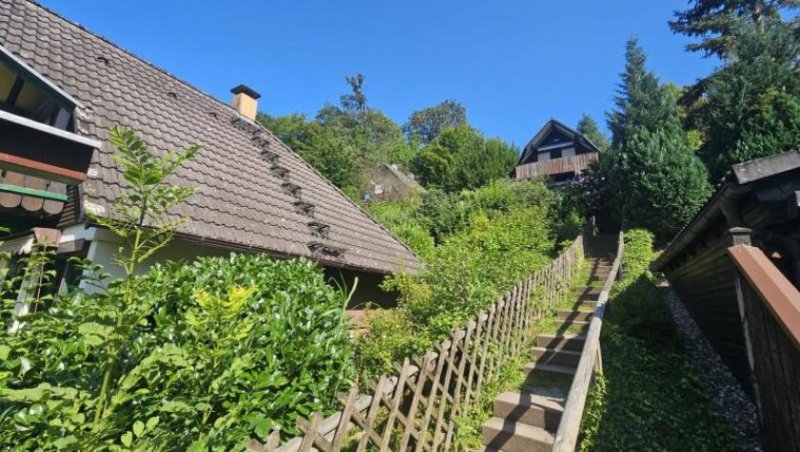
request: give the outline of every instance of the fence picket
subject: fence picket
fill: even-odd
[[[568,289],[570,280],[576,276],[583,259],[582,237],[578,237],[567,250],[549,264],[516,284],[511,290],[469,321],[466,326],[453,332],[450,337],[437,344],[421,358],[405,359],[391,376],[382,374],[376,383],[369,383],[373,396],[360,395],[360,386],[354,385],[347,394],[338,396],[343,411],[323,420],[321,413],[315,413],[309,421],[301,419],[297,423],[303,434],[278,446],[281,431],[275,429],[264,444],[254,439],[247,444],[248,450],[288,452],[318,450],[324,452],[342,450],[348,437],[357,442],[356,450],[430,450],[451,449],[455,440],[455,420],[480,401],[484,383],[490,381],[508,359],[521,352],[531,338],[534,323],[550,310]]]

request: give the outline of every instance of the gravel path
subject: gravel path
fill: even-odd
[[[703,377],[703,383],[711,395],[714,403],[727,420],[736,436],[736,440],[741,451],[762,451],[763,447],[760,439],[760,429],[756,407],[742,389],[704,335],[674,291],[667,283],[658,284],[662,289],[663,298],[675,321],[679,332],[684,339],[686,351],[698,367]]]

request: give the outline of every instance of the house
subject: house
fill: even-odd
[[[369,184],[369,190],[365,197],[366,199],[371,200],[381,199],[395,197],[401,197],[412,193],[425,191],[423,187],[410,174],[402,173],[396,164],[381,164],[375,170]]]
[[[518,180],[530,179],[543,176],[556,183],[565,182],[577,176],[592,163],[597,161],[599,156],[599,149],[584,136],[575,130],[554,119],[550,119],[531,140],[524,148],[514,172],[513,176]]]
[[[112,200],[119,196],[123,182],[109,142],[109,129],[116,125],[134,130],[155,152],[184,149],[196,144],[203,148],[198,156],[177,169],[171,182],[195,187],[198,191],[174,212],[190,220],[178,228],[172,243],[152,258],[150,262],[229,253],[233,251],[266,253],[279,258],[307,257],[319,263],[332,275],[348,281],[358,276],[360,281],[355,300],[382,296],[378,286],[385,274],[404,271],[415,272],[421,263],[413,252],[255,120],[259,93],[243,85],[234,88],[232,105],[223,102],[30,0],[0,0],[0,220],[14,231],[4,239],[4,248],[18,253],[30,247],[31,241],[47,237],[57,243],[57,262],[66,267],[65,256],[82,256],[104,265],[107,272],[120,273],[111,260],[119,245],[118,238],[92,221],[87,214],[108,215]],[[74,280],[67,268],[58,268],[61,279]]]
[[[677,235],[654,263],[654,269],[663,272],[704,334],[737,379],[759,408],[767,449],[796,451],[800,446],[800,304],[800,213],[800,151],[792,151],[734,165],[715,192],[682,231]]]

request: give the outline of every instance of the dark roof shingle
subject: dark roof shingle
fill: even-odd
[[[283,256],[306,256],[319,259],[323,264],[378,272],[413,271],[419,267],[418,259],[410,250],[267,130],[243,119],[233,108],[45,8],[28,0],[0,0],[0,43],[81,102],[85,108],[79,108],[77,133],[98,139],[104,143],[93,159],[90,179],[84,184],[86,200],[105,208],[119,195],[123,183],[112,156],[114,149],[107,141],[109,128],[118,125],[132,129],[154,150],[161,152],[171,149],[184,149],[195,144],[202,146],[202,152],[177,170],[171,182],[194,186],[199,191],[174,213],[191,219],[178,230],[180,234],[220,244],[257,249]],[[309,245],[319,242],[342,253],[314,253]],[[295,206],[298,197],[314,206],[312,217]],[[324,239],[317,235],[310,222],[318,222],[330,226]],[[284,177],[271,170],[275,164],[288,170]],[[287,181],[301,189],[296,194],[282,186]],[[264,150],[278,158],[274,163],[261,155]]]

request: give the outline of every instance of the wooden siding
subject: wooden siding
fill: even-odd
[[[752,385],[743,332],[736,294],[734,275],[736,270],[726,253],[728,244],[725,237],[718,237],[706,246],[699,249],[677,267],[664,271],[681,299],[712,345],[748,394],[752,396]]]
[[[598,153],[585,153],[570,157],[566,157],[524,164],[516,167],[515,174],[517,180],[521,180],[530,179],[542,176],[550,176],[560,174],[571,173],[577,175],[585,169],[592,163],[598,160]]]

